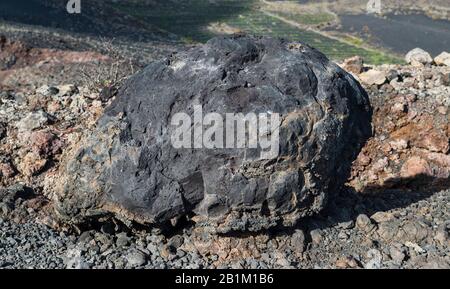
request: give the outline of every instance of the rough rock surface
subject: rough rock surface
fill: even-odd
[[[387,75],[391,74],[390,81],[381,85],[372,85],[367,87],[371,104],[375,108],[373,118],[374,136],[370,138],[360,153],[353,165],[349,184],[357,190],[362,192],[377,191],[381,189],[406,187],[410,190],[424,189],[438,191],[449,187],[450,167],[450,128],[449,124],[450,114],[450,88],[445,79],[450,73],[450,69],[445,66],[438,66],[417,68],[412,66],[386,66],[383,72]]]
[[[113,218],[103,223],[91,222],[89,227],[76,232],[57,232],[38,223],[52,224],[49,200],[43,196],[41,188],[47,178],[52,178],[61,165],[60,140],[72,147],[82,132],[93,129],[95,122],[109,102],[98,101],[98,91],[79,85],[73,94],[65,95],[63,83],[79,83],[74,77],[77,66],[65,63],[39,66],[40,74],[29,74],[26,67],[9,72],[10,87],[0,86],[0,189],[0,217],[0,268],[279,268],[450,268],[450,227],[449,152],[441,152],[446,148],[443,137],[450,141],[450,109],[450,66],[415,67],[408,65],[363,66],[361,72],[373,69],[385,72],[387,82],[379,86],[362,83],[368,92],[374,112],[373,118],[374,136],[368,141],[353,165],[353,172],[347,188],[341,191],[328,202],[328,206],[319,214],[303,220],[293,229],[270,230],[246,234],[205,234],[203,228],[193,227],[182,223],[163,232],[156,228],[149,231],[137,226],[128,227]],[[24,118],[41,109],[52,115],[52,120],[37,130],[18,133],[17,124]],[[47,161],[46,167],[30,177],[24,175],[18,168],[30,152]],[[411,174],[419,168],[432,175],[402,178],[402,172]],[[405,124],[414,130],[406,129],[400,140],[398,132]],[[55,71],[61,71],[60,64],[65,72],[56,79]]]
[[[446,52],[443,52],[434,58],[434,62],[438,65],[443,65],[450,66],[450,53]]]
[[[320,52],[300,43],[291,43],[270,38],[255,38],[244,36],[211,39],[206,45],[183,52],[154,63],[127,81],[112,104],[98,122],[97,129],[67,153],[65,168],[50,187],[56,189],[57,211],[63,219],[78,222],[86,218],[113,212],[118,218],[145,223],[161,224],[188,215],[194,215],[193,221],[210,225],[220,232],[239,230],[258,230],[280,224],[290,226],[300,218],[322,210],[329,192],[341,186],[347,175],[354,156],[371,133],[370,119],[371,113],[367,95],[354,78],[330,61]],[[272,112],[280,114],[281,124],[279,130],[279,156],[269,159],[259,158],[260,149],[175,149],[169,139],[174,128],[169,125],[172,116],[178,112],[193,113],[193,105],[202,105],[204,114],[211,112],[226,113]]]
[[[415,48],[407,53],[405,57],[406,62],[415,66],[417,66],[429,64],[433,62],[433,59],[429,53],[420,48]]]

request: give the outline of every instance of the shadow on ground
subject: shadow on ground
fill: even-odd
[[[321,213],[310,217],[300,219],[295,227],[289,227],[279,226],[269,230],[269,235],[276,236],[292,235],[296,229],[302,229],[308,237],[310,231],[317,229],[321,230],[333,227],[341,223],[352,221],[356,222],[358,215],[363,214],[370,216],[377,212],[386,212],[394,209],[405,208],[422,200],[424,200],[441,191],[446,189],[450,189],[450,178],[436,178],[425,175],[420,175],[410,178],[405,178],[391,179],[381,186],[371,186],[360,192],[355,191],[352,187],[345,187],[338,193],[330,197],[326,207]],[[238,238],[244,238],[258,233],[252,232],[231,232],[220,235]],[[168,235],[174,234],[169,232]]]
[[[340,223],[351,221],[356,221],[358,214],[363,214],[370,216],[377,212],[384,212],[400,208],[404,208],[430,197],[434,194],[443,190],[450,188],[450,178],[437,178],[424,175],[420,175],[410,178],[399,178],[387,180],[384,185],[376,186],[369,186],[361,192],[356,192],[352,187],[346,187],[339,193],[335,196],[332,196],[327,206],[320,215],[298,221],[300,227],[309,231],[316,229],[322,229],[334,226]]]

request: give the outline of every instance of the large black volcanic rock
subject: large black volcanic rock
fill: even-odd
[[[236,230],[259,230],[279,224],[290,226],[300,218],[317,212],[322,209],[328,196],[345,182],[352,161],[371,132],[371,112],[367,94],[354,79],[318,51],[302,43],[289,43],[280,39],[235,36],[214,38],[204,45],[153,63],[127,81],[114,101],[99,121],[96,130],[88,135],[78,147],[73,149],[72,158],[66,164],[56,185],[58,214],[65,220],[80,222],[91,216],[112,213],[118,217],[146,224],[163,224],[172,219],[186,216],[203,225],[208,225],[220,232]],[[174,114],[178,112],[193,114],[194,105],[203,105],[203,113],[278,113],[282,119],[279,129],[279,155],[268,159],[259,157],[260,150],[252,148],[218,149],[200,149],[173,148],[170,137],[175,128],[169,124]]]

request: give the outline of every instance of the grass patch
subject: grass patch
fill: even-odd
[[[301,14],[295,13],[278,12],[274,13],[285,18],[296,22],[300,24],[307,25],[319,25],[319,24],[331,22],[335,20],[335,16],[333,14],[324,12],[325,13],[319,13],[315,14],[311,13],[299,13]]]
[[[327,37],[312,31],[303,30],[288,24],[278,19],[257,11],[252,11],[229,20],[227,23],[244,31],[260,35],[265,35],[277,37],[283,37],[295,41],[300,41],[308,44],[320,50],[331,59],[336,60],[342,60],[349,57],[357,55],[362,56],[366,62],[371,64],[394,63],[400,63],[402,60],[394,56],[388,55],[382,52],[374,51],[363,48],[358,45],[353,45]]]

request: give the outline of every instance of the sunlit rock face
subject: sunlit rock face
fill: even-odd
[[[70,222],[82,222],[90,218],[107,214],[143,224],[162,225],[181,218],[188,218],[217,232],[244,231],[255,231],[279,225],[291,226],[301,218],[318,212],[323,208],[328,197],[345,182],[352,162],[371,133],[371,113],[368,97],[357,81],[318,51],[301,43],[291,43],[275,38],[241,36],[213,38],[205,44],[152,63],[125,83],[114,101],[101,117],[95,130],[84,137],[83,141],[69,151],[69,157],[53,186],[56,190],[56,211],[61,219]],[[232,145],[226,116],[238,115],[257,118],[255,135],[244,127],[246,143],[255,145]],[[174,135],[192,138],[191,146],[174,145]],[[180,115],[193,121],[184,127],[173,119]],[[207,121],[207,116],[223,117],[222,126]],[[268,130],[264,130],[260,125],[268,119]],[[235,143],[242,141],[236,131]],[[206,132],[213,127],[214,137]]]

